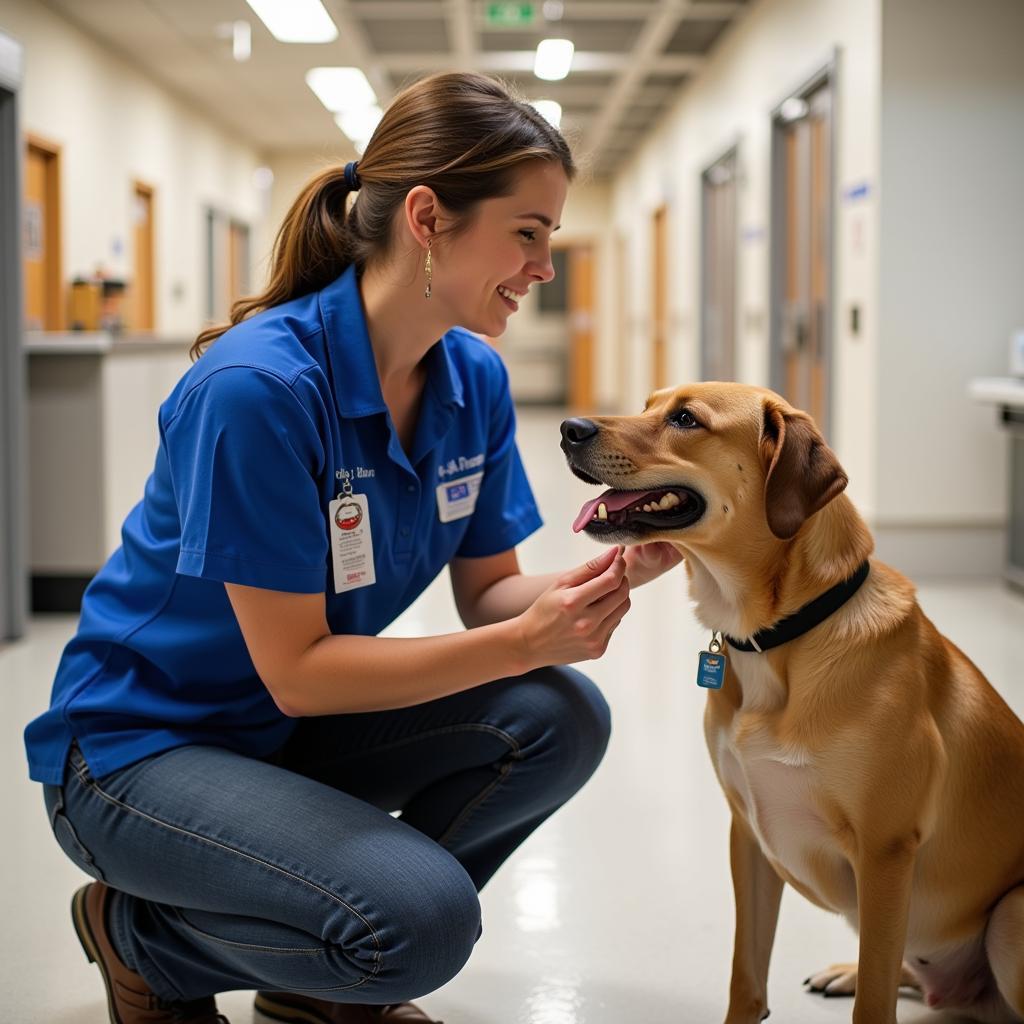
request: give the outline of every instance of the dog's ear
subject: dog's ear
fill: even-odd
[[[807,519],[843,491],[848,481],[844,470],[810,418],[804,414],[785,413],[779,405],[769,402],[764,407],[760,446],[762,457],[768,468],[764,493],[767,522],[773,534],[780,539],[791,539]]]

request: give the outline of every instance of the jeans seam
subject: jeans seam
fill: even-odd
[[[498,737],[508,744],[510,750],[509,761],[502,766],[498,778],[489,783],[479,794],[468,803],[436,841],[442,847],[449,843],[465,824],[469,817],[505,779],[510,772],[512,763],[522,758],[521,748],[516,738],[506,731],[486,723],[462,723],[455,725],[439,727],[380,747],[375,747],[363,753],[379,753],[427,737],[463,731],[475,731],[489,733]]]
[[[309,947],[274,947],[236,941],[222,938],[200,928],[188,921],[185,917],[180,908],[172,907],[172,911],[182,926],[186,929],[206,940],[223,946],[257,952],[280,953],[288,955],[323,955],[325,951],[323,946]]]
[[[321,886],[290,871],[263,859],[233,848],[208,837],[162,820],[139,809],[133,807],[101,789],[93,779],[88,785],[101,798],[127,812],[146,819],[160,826],[190,837],[279,873],[316,891],[342,906],[365,926],[376,947],[373,970],[357,982],[348,986],[341,986],[338,990],[355,988],[376,976],[381,969],[382,951],[380,938],[368,920],[353,907]]]
[[[201,937],[205,941],[236,949],[275,954],[326,958],[328,952],[324,947],[296,948],[285,948],[262,946],[223,939],[193,925],[187,920],[178,908],[172,908],[181,924],[184,928]],[[320,993],[349,991],[365,983],[371,975],[349,985],[308,988],[303,991]]]
[[[469,802],[451,824],[441,835],[437,840],[438,844],[444,847],[452,841],[467,822],[471,815],[505,780],[510,773],[513,761],[503,764],[498,777],[490,782],[478,795]]]

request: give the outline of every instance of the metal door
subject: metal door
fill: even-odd
[[[731,381],[735,379],[735,352],[737,228],[736,152],[734,148],[705,171],[702,176],[702,284],[701,329],[702,379],[707,380]]]
[[[23,149],[18,120],[18,91],[21,79],[22,47],[0,32],[0,643],[23,635],[27,616],[26,524],[27,520],[24,447],[25,438],[24,417],[25,359],[22,343],[22,211],[21,192]]]

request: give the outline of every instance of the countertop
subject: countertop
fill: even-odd
[[[190,347],[194,337],[156,335],[150,332],[69,331],[40,332],[30,331],[23,335],[23,350],[30,355],[99,355],[131,353],[149,351],[164,351]]]
[[[1001,377],[999,378],[975,378],[970,382],[968,390],[970,396],[978,402],[1003,406],[1024,407],[1024,378]]]

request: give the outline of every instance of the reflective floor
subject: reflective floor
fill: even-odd
[[[715,1024],[724,1017],[731,954],[732,900],[728,867],[728,814],[702,742],[703,693],[693,684],[697,652],[706,640],[689,610],[684,577],[679,571],[635,592],[634,605],[603,659],[584,668],[601,684],[613,708],[614,732],[607,758],[589,785],[520,849],[483,893],[484,935],[462,975],[421,1002],[425,1009],[453,1024]],[[0,867],[4,881],[0,971],[2,1024],[101,1024],[106,1021],[102,983],[77,944],[66,912],[70,895],[84,877],[64,857],[46,828],[39,788],[26,779],[20,730],[45,704],[57,658],[75,623],[71,617],[35,618],[28,639],[0,650],[0,756],[5,779]],[[923,609],[981,668],[1019,714],[1024,714],[1024,601],[994,580],[944,585],[920,584]],[[770,976],[771,1019],[794,1024],[850,1020],[851,1001],[809,996],[799,984],[813,969],[856,957],[856,938],[846,925],[786,890]],[[519,550],[526,571],[545,572],[577,565],[597,550],[592,541],[570,534],[571,520],[593,490],[569,475],[558,451],[558,415],[530,412],[521,415],[521,446],[547,525]],[[388,632],[411,635],[459,628],[446,579],[442,577]],[[262,1024],[247,993],[234,992],[218,1000],[233,1024]],[[899,1021],[952,1024],[956,1017],[933,1013],[908,997],[900,1003]]]

